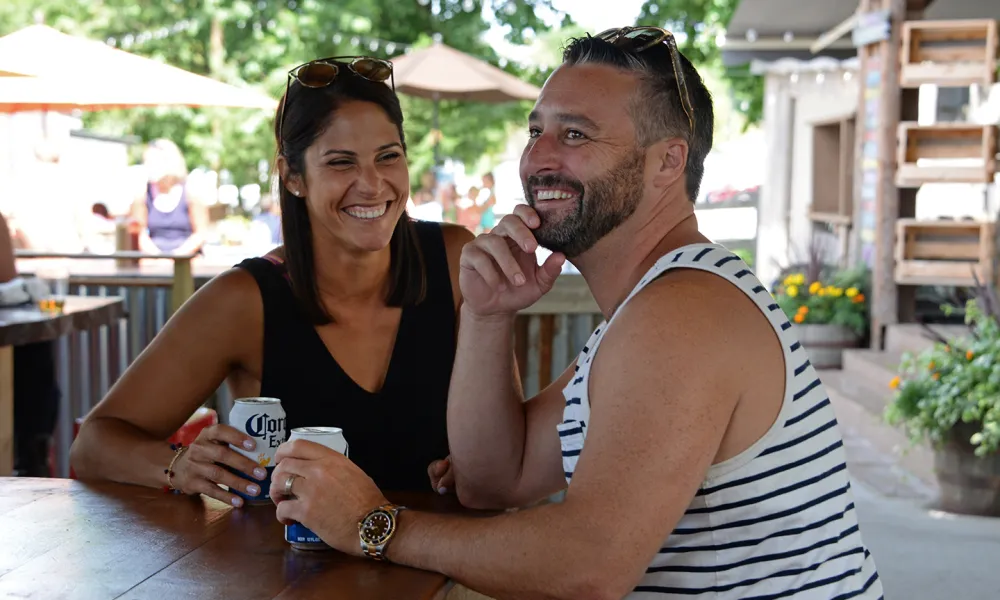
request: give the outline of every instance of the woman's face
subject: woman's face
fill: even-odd
[[[398,130],[381,107],[370,102],[350,101],[341,105],[328,127],[306,151],[304,156],[305,178],[292,178],[288,186],[291,191],[300,191],[299,199],[306,203],[315,235],[335,242],[349,252],[375,252],[387,247],[398,219],[402,216],[409,193],[409,178],[408,169]]]

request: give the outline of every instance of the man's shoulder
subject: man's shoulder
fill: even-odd
[[[689,354],[709,354],[726,358],[733,352],[742,351],[761,339],[761,335],[771,331],[767,318],[747,293],[721,275],[708,271],[680,268],[667,271],[649,283],[633,296],[621,309],[607,335],[621,338],[648,339],[656,353],[675,354],[678,346],[689,349]]]

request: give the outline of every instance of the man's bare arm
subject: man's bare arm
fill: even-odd
[[[401,513],[399,532],[387,551],[391,561],[442,572],[470,587],[497,598],[620,598],[632,589],[691,502],[718,450],[742,390],[728,373],[750,354],[746,345],[732,342],[733,335],[740,340],[740,319],[732,310],[731,298],[718,299],[714,290],[699,290],[697,284],[662,281],[652,284],[624,308],[605,336],[594,363],[590,381],[591,418],[586,445],[564,501],[487,519],[465,518],[408,511]],[[664,319],[665,314],[685,314],[685,319]],[[726,331],[730,341],[724,343],[717,331]]]

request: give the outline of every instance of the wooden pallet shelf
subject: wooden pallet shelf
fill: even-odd
[[[993,284],[993,260],[995,253],[995,223],[984,221],[924,221],[913,219],[899,219],[897,223],[897,236],[895,278],[896,283],[902,285],[943,285],[966,286],[974,285],[973,271],[981,282]]]
[[[981,125],[966,123],[946,123],[924,126],[911,122],[904,122],[899,125],[898,136],[896,185],[900,187],[916,187],[928,183],[989,183],[994,180],[997,169],[997,127],[993,125]],[[962,164],[948,164],[947,160],[962,159]],[[935,163],[933,159],[945,159]]]
[[[988,86],[996,82],[997,77],[998,37],[997,21],[990,19],[975,20],[908,21],[903,24],[902,33],[900,83],[903,88],[913,88],[925,84],[935,84],[948,87],[963,87],[976,83]]]

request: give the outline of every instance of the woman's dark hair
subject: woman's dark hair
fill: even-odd
[[[397,128],[404,151],[406,147],[403,129],[403,115],[398,98],[387,84],[370,81],[354,73],[340,62],[340,71],[333,83],[323,88],[306,88],[294,80],[279,105],[275,121],[275,136],[279,155],[285,157],[291,173],[305,176],[304,152],[326,129],[343,103],[353,101],[370,102],[380,107]],[[315,268],[316,255],[308,210],[304,200],[291,194],[279,174],[278,190],[280,201],[286,265],[294,294],[303,310],[314,324],[327,324],[333,320],[320,299]],[[404,211],[396,225],[390,243],[390,280],[386,299],[388,306],[403,307],[420,303],[426,295],[426,270],[414,223]],[[282,119],[281,112],[287,104],[287,113]]]

